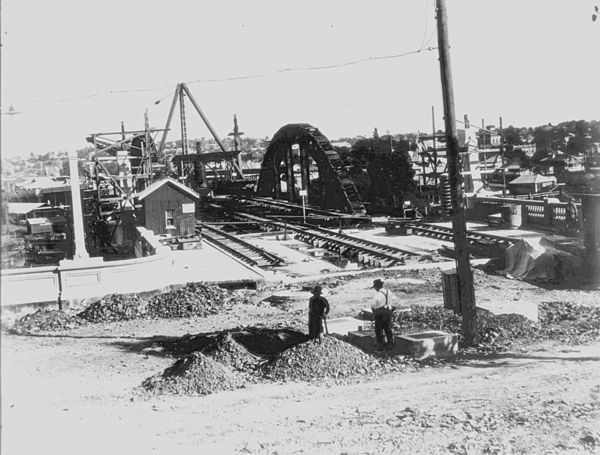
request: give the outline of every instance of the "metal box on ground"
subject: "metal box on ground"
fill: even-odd
[[[417,359],[421,359],[432,356],[437,357],[449,357],[455,355],[458,351],[458,339],[457,335],[440,331],[425,331],[404,335],[400,335],[396,337],[395,344],[399,348],[401,353],[412,356]]]

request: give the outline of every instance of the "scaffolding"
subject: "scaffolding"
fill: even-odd
[[[121,122],[121,131],[93,133],[87,139],[95,148],[90,175],[93,190],[84,196],[88,218],[88,232],[92,233],[93,242],[87,245],[101,252],[113,249],[116,235],[125,218],[129,215],[133,215],[135,207],[133,197],[152,183],[154,177],[153,158],[155,162],[157,152],[153,135],[163,130],[149,128],[148,117],[146,112],[144,129],[127,131]],[[121,230],[122,236],[116,244],[128,243],[127,226]]]

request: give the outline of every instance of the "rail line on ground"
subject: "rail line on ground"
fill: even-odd
[[[280,265],[284,263],[284,259],[277,256],[238,237],[213,226],[200,222],[196,222],[197,231],[201,228],[202,237],[208,242],[216,246],[225,250],[236,257],[254,266],[261,267],[267,267]]]

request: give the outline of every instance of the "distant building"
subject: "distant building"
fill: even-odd
[[[142,206],[139,218],[143,226],[152,231],[157,235],[168,234],[175,236],[190,236],[195,234],[196,204],[199,199],[198,193],[171,178],[166,178],[152,184],[138,194],[137,199]]]
[[[552,176],[547,176],[536,174],[524,174],[511,181],[508,185],[511,193],[513,194],[522,195],[540,193],[549,191],[556,186],[557,182],[556,178]]]
[[[600,170],[600,143],[593,143],[589,149],[585,151],[584,160],[585,167],[590,170]]]

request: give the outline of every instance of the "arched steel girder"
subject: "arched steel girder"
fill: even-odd
[[[337,210],[343,213],[365,213],[365,209],[354,184],[338,154],[333,148],[328,140],[317,128],[307,124],[288,124],[279,129],[270,142],[263,159],[257,190],[259,196],[286,200],[297,203],[302,201],[298,189],[308,189],[308,203],[319,206],[324,209]],[[310,177],[310,166],[311,158],[317,166],[319,175],[319,188],[312,188]],[[300,176],[301,188],[295,186]],[[296,144],[300,147],[295,150],[291,148]],[[286,183],[286,188],[282,188],[281,181]]]

